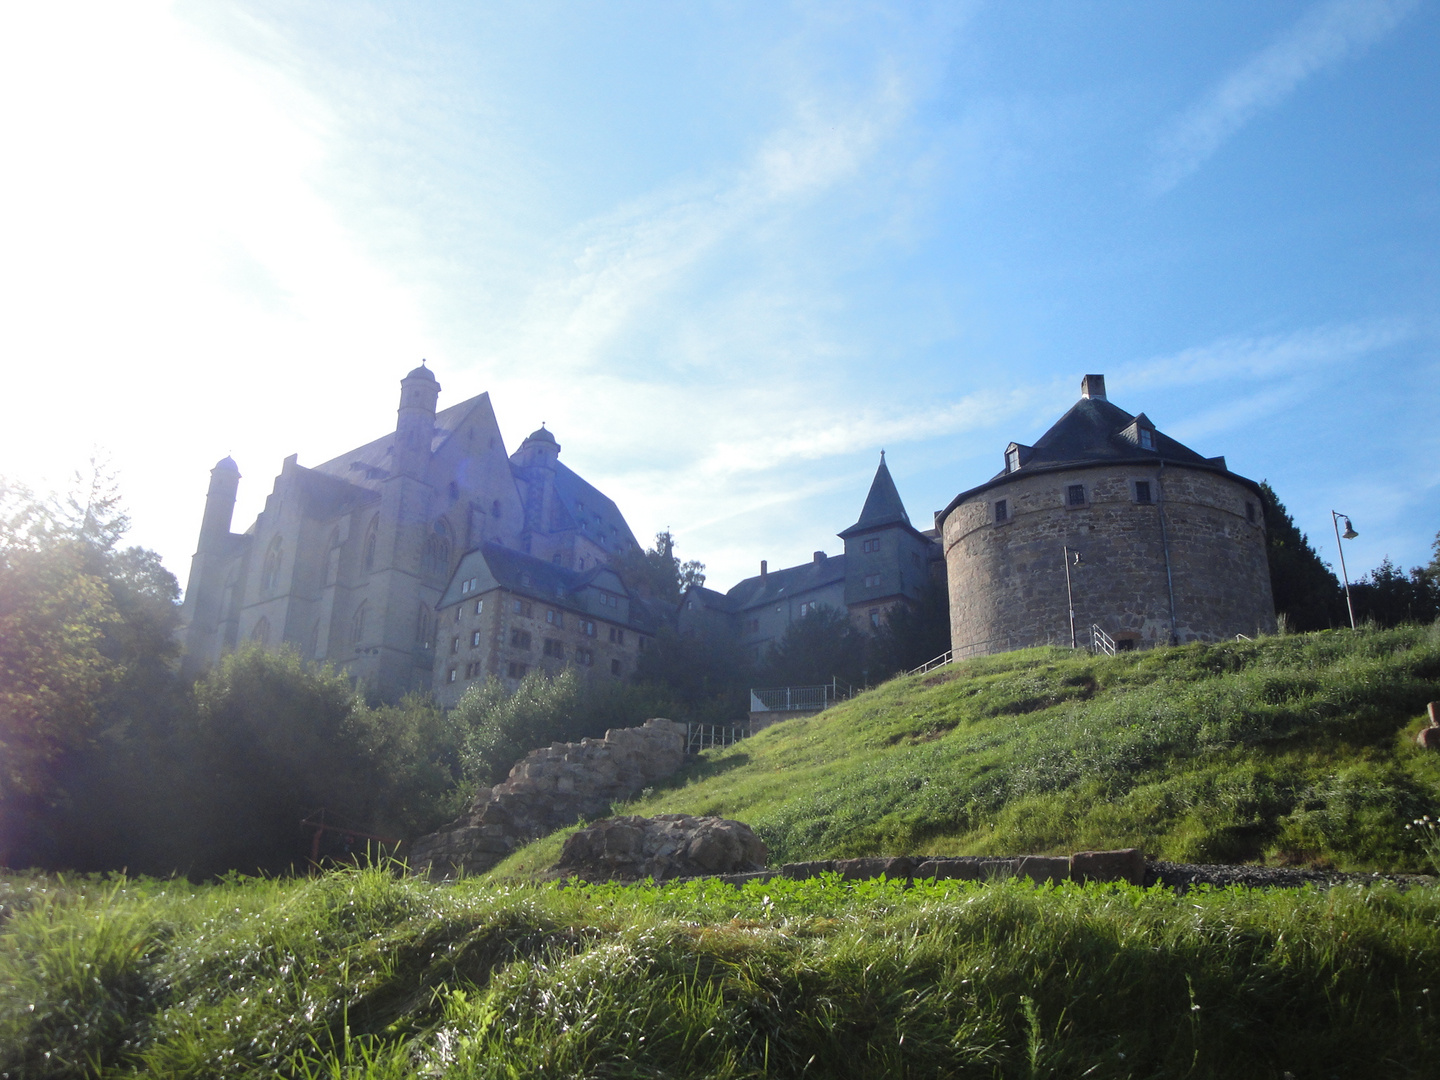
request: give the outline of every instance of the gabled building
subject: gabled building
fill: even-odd
[[[464,553],[494,545],[577,574],[592,570],[638,544],[615,504],[558,460],[561,446],[544,427],[527,437],[513,456],[508,455],[487,393],[436,412],[440,384],[423,364],[403,378],[396,426],[386,435],[313,467],[300,466],[294,454],[286,460],[261,513],[243,534],[230,532],[240,473],[228,456],[212,470],[206,507],[182,609],[183,664],[192,675],[243,641],[290,645],[307,658],[330,661],[384,699],[433,685],[437,668],[448,672],[443,654],[436,656],[437,606]]]
[[[533,669],[555,675],[569,665],[590,678],[624,678],[632,674],[637,660],[659,629],[661,619],[640,597],[633,595],[619,575],[603,563],[584,570],[573,569],[494,543],[487,543],[463,556],[439,603],[438,652],[433,671],[433,692],[440,704],[451,708],[470,685],[494,675],[510,690]]]
[[[937,536],[917,530],[910,522],[882,452],[880,461],[858,521],[838,534],[844,544],[844,553],[832,556],[816,550],[810,562],[772,571],[762,559],[760,574],[741,581],[725,593],[694,586],[683,596],[679,618],[681,634],[725,634],[738,641],[750,662],[762,662],[769,647],[779,641],[793,622],[822,607],[846,612],[854,624],[870,632],[879,628],[887,611],[898,604],[915,603],[929,583],[944,572]]]

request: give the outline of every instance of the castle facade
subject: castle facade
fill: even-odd
[[[304,657],[331,662],[381,698],[394,699],[411,690],[464,685],[456,670],[476,672],[480,657],[462,656],[454,621],[442,626],[441,600],[470,581],[479,589],[482,563],[506,568],[485,578],[488,595],[504,586],[509,603],[532,591],[523,581],[564,574],[574,589],[570,609],[590,602],[585,586],[617,553],[639,547],[616,504],[559,461],[560,445],[543,425],[508,456],[487,393],[436,412],[440,384],[423,364],[402,379],[396,427],[384,436],[314,467],[301,467],[294,455],[287,458],[260,515],[242,534],[230,531],[240,474],[228,456],[214,467],[182,609],[183,666],[192,675],[244,641],[293,646]],[[506,678],[525,664],[505,622],[488,626],[483,672]],[[611,573],[602,591],[625,600],[630,640],[655,621],[638,599],[631,620],[628,589]],[[491,612],[504,605],[496,591]],[[613,670],[607,655],[602,670]]]

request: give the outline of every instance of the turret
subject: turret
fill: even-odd
[[[212,468],[197,550],[201,552],[211,550],[228,536],[230,532],[240,476],[237,464],[227,455]]]
[[[550,508],[553,497],[555,476],[560,446],[554,436],[542,424],[541,428],[529,435],[514,455],[517,476],[525,482],[524,509],[524,529],[526,533],[543,533],[550,518]]]
[[[440,385],[422,361],[422,365],[410,371],[402,381],[393,458],[393,466],[396,473],[417,476],[422,475],[428,460],[435,429],[435,414]]]

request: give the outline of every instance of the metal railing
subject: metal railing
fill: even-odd
[[[990,648],[998,642],[1003,642],[1008,648],[1009,640],[1008,636],[1003,638],[999,637],[970,643],[948,651],[919,666],[904,673],[908,675],[921,674],[946,665],[957,660],[979,655],[987,655],[992,652],[1005,651],[1005,648],[997,649]]]
[[[1091,624],[1091,653],[1103,653],[1112,656],[1116,655],[1117,649],[1115,640],[1097,624]]]
[[[750,712],[785,711],[821,711],[852,696],[854,691],[851,686],[832,679],[832,683],[816,686],[786,687],[766,689],[750,689]]]
[[[919,666],[906,672],[906,675],[921,674],[953,662],[954,656],[954,650],[947,650],[946,652]]]
[[[750,735],[749,724],[717,724],[687,723],[686,754],[697,754],[706,749],[729,746]]]

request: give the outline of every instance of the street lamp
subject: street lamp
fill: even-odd
[[[1339,552],[1347,602],[1347,607],[1352,631],[1356,628],[1353,606],[1347,572],[1343,555],[1342,535],[1338,527],[1338,521],[1343,518],[1346,522],[1346,528],[1343,534],[1343,539],[1355,539],[1359,534],[1353,528],[1351,521],[1347,515],[1340,514],[1332,509],[1332,524],[1335,529],[1337,540],[1337,548]]]
[[[1068,602],[1071,643],[1072,649],[1077,648],[1077,640],[1074,605],[1070,569],[1071,565],[1079,566],[1082,562],[1081,552],[1071,550],[1066,545],[1062,549],[1064,556],[1064,560]]]

